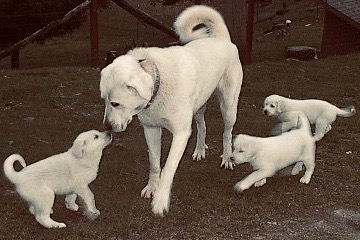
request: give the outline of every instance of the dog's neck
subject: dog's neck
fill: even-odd
[[[160,83],[160,76],[159,71],[156,65],[154,64],[153,63],[154,73],[154,85],[152,95],[150,100],[144,108],[145,109],[149,108],[153,102],[154,101],[159,89]]]

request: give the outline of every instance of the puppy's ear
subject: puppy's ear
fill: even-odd
[[[282,103],[282,101],[277,101],[276,103],[275,101],[276,107],[276,111],[279,113],[283,112]]]
[[[82,141],[80,140],[75,140],[72,147],[71,148],[71,153],[77,158],[82,158],[84,155],[84,147],[86,143],[83,139]]]

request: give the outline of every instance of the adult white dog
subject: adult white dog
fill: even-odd
[[[241,164],[246,162],[250,163],[255,171],[236,184],[235,189],[241,192],[249,188],[253,185],[257,187],[264,185],[266,182],[266,178],[273,176],[278,171],[295,163],[296,163],[291,173],[294,175],[298,174],[302,169],[302,165],[304,164],[306,169],[304,176],[299,180],[302,183],[308,184],[309,183],[315,167],[315,151],[316,149],[314,137],[312,135],[308,119],[302,112],[298,111],[295,115],[297,116],[297,123],[298,129],[295,129],[277,136],[265,138],[257,137],[241,134],[235,137],[233,143],[234,150],[232,155],[232,159],[235,164]]]
[[[331,131],[331,124],[335,121],[337,117],[349,117],[353,116],[356,112],[355,107],[351,106],[344,108],[340,109],[326,101],[314,99],[300,100],[293,99],[287,98],[277,95],[269,95],[264,101],[264,106],[263,111],[266,115],[271,116],[277,116],[282,123],[278,124],[273,132],[276,134],[287,131],[294,127],[294,118],[287,114],[290,111],[294,111],[298,110],[303,112],[308,118],[311,124],[315,125],[315,132],[314,136],[316,141],[321,140],[327,132]]]
[[[232,150],[231,142],[233,126],[236,120],[238,98],[242,83],[243,73],[236,46],[231,42],[230,35],[222,17],[216,10],[205,6],[194,6],[185,10],[179,15],[174,24],[175,29],[184,45],[165,48],[137,48],[118,58],[111,64],[102,70],[100,88],[102,97],[105,101],[104,123],[112,128],[116,132],[124,131],[136,113],[143,126],[149,152],[150,170],[148,184],[141,192],[141,196],[145,198],[153,197],[152,206],[153,213],[160,216],[169,211],[170,194],[173,179],[191,133],[191,127],[193,116],[196,121],[198,130],[196,147],[192,158],[199,160],[205,157],[206,146],[205,141],[206,129],[204,120],[205,104],[215,90],[218,97],[224,122],[222,165],[226,168],[232,168],[233,164],[229,160]],[[162,171],[160,165],[161,143],[162,128],[169,130],[173,134],[172,146]]]
[[[72,147],[66,152],[55,155],[27,166],[23,157],[18,154],[14,154],[8,157],[4,163],[4,173],[9,180],[16,185],[16,189],[19,194],[29,205],[29,210],[40,224],[47,228],[61,228],[66,227],[66,224],[54,221],[50,216],[54,202],[55,194],[66,195],[65,203],[67,208],[76,212],[79,207],[75,202],[78,194],[84,201],[87,208],[85,214],[90,218],[94,218],[100,215],[100,211],[96,208],[95,203],[94,196],[88,186],[96,178],[102,154],[102,150],[111,142],[111,135],[106,132],[100,132],[92,130],[80,134],[75,140]],[[23,167],[22,171],[15,172],[13,165],[18,160]]]

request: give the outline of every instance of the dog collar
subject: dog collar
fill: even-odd
[[[160,84],[160,76],[159,71],[156,65],[154,63],[153,65],[154,69],[155,79],[153,91],[152,95],[150,100],[144,108],[144,109],[148,109],[146,108],[150,107],[154,100],[158,92]]]

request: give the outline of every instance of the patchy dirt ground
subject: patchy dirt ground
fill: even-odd
[[[102,214],[96,222],[89,222],[80,214],[67,212],[63,204],[63,197],[56,198],[53,218],[64,221],[70,226],[64,230],[47,231],[40,227],[28,212],[26,204],[12,192],[13,188],[4,177],[0,177],[2,216],[0,223],[0,238],[7,239],[171,239],[359,239],[360,230],[359,185],[359,116],[337,120],[326,137],[317,144],[316,167],[313,178],[309,185],[299,184],[299,177],[279,176],[271,178],[266,185],[260,188],[252,188],[240,194],[233,191],[233,185],[251,172],[249,165],[238,166],[233,172],[220,169],[223,124],[216,99],[211,97],[206,115],[208,133],[207,142],[209,147],[206,160],[197,162],[190,161],[195,142],[193,133],[175,178],[172,194],[170,213],[163,218],[154,218],[150,209],[150,201],[140,198],[140,191],[146,185],[148,171],[147,150],[141,127],[136,119],[125,133],[115,135],[117,145],[121,144],[122,148],[111,146],[105,151],[98,178],[91,186]],[[98,128],[102,121],[103,107],[98,88],[98,71],[85,68],[50,68],[14,71],[1,70],[0,77],[2,91],[0,106],[1,129],[0,134],[0,158],[4,159],[9,155],[16,152],[22,154],[29,163],[66,150],[79,132],[93,128]],[[243,133],[266,137],[276,122],[261,114],[262,101],[268,95],[274,93],[299,98],[321,98],[341,106],[353,105],[359,106],[359,54],[310,62],[260,63],[245,68],[245,76],[234,133]],[[164,157],[168,150],[171,136],[165,132],[164,139]]]

